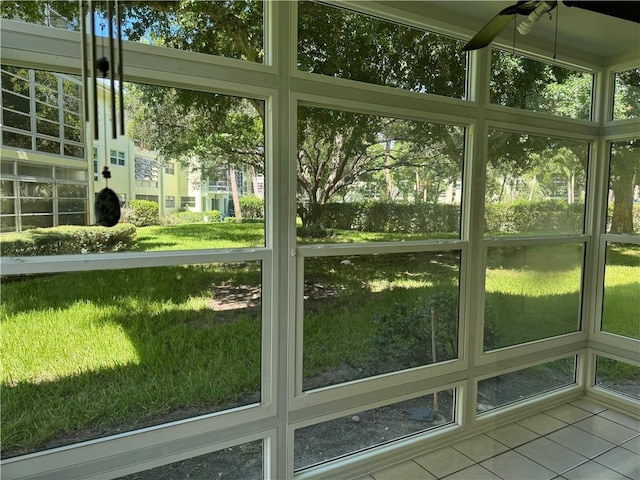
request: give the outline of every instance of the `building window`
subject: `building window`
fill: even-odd
[[[125,152],[118,151],[114,150],[110,150],[110,163],[113,165],[124,166],[125,164]]]
[[[136,196],[136,200],[144,200],[151,201],[157,203],[159,203],[159,197],[156,195],[143,195],[137,194]]]
[[[158,162],[157,160],[136,156],[135,159],[135,170],[136,186],[158,188],[159,170]]]
[[[93,150],[93,168],[94,172],[93,175],[94,181],[98,181],[99,179],[99,175],[98,154],[98,147],[94,145]]]
[[[175,208],[175,196],[165,196],[165,207],[168,208]]]
[[[184,208],[189,207],[194,208],[195,206],[195,197],[190,196],[188,197],[181,197],[181,208]]]
[[[170,163],[165,165],[164,170],[166,174],[174,175],[175,173],[175,163]]]

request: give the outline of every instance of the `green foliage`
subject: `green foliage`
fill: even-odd
[[[396,232],[403,233],[434,232],[454,234],[459,234],[460,224],[460,205],[429,203],[405,204],[370,202],[368,203],[331,203],[326,205],[323,211],[322,222],[325,227],[347,230],[355,230],[369,232]]]
[[[172,213],[169,217],[165,217],[161,219],[163,225],[177,225],[195,223],[220,223],[222,220],[222,213],[218,210],[212,210],[204,212],[194,212],[186,210]]]
[[[303,238],[313,238],[322,239],[331,237],[334,233],[332,231],[327,229],[320,225],[312,225],[304,226],[297,226],[297,236]]]
[[[119,224],[113,227],[89,226],[66,226],[34,229],[19,233],[11,233],[0,236],[0,251],[3,256],[18,256],[51,255],[121,251],[136,249],[137,241],[136,226],[129,224]]]
[[[250,223],[259,224],[263,224],[265,219],[261,218],[243,218],[229,217],[225,217],[223,223],[228,224],[252,224]]]
[[[534,202],[521,201],[512,203],[490,203],[485,205],[485,232],[505,234],[518,232],[573,233],[579,233],[583,231],[584,215],[584,203],[569,204],[561,200],[546,200]]]
[[[129,202],[128,207],[123,209],[123,218],[126,222],[131,223],[138,227],[152,226],[160,224],[159,213],[159,206],[156,202],[145,200],[133,200]]]
[[[264,200],[261,198],[253,196],[244,196],[239,198],[240,207],[242,212],[243,218],[253,219],[262,218],[264,217]]]

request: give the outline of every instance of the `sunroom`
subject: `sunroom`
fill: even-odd
[[[596,2],[622,5],[615,15],[584,9],[584,2],[521,2],[517,16],[508,11],[500,32],[483,47],[466,51],[465,44],[511,2],[399,1],[179,1],[165,2],[3,2],[1,33],[2,102],[1,244],[2,479],[97,478],[375,478],[638,478],[640,431],[640,30],[633,2]],[[111,186],[122,206],[119,226],[96,227],[96,195]],[[100,55],[111,59],[114,80],[84,76]],[[111,179],[98,175],[107,166]]]

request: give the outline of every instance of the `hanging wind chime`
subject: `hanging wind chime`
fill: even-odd
[[[120,134],[125,135],[124,117],[121,13],[119,0],[106,0],[105,18],[108,24],[109,58],[104,54],[104,37],[102,37],[102,56],[98,59],[97,52],[97,40],[95,24],[95,3],[91,0],[86,1],[80,0],[80,9],[82,40],[82,49],[81,56],[83,84],[83,95],[85,119],[91,118],[93,127],[95,141],[99,141],[98,70],[102,75],[103,81],[110,84],[111,106],[111,121],[112,139],[118,139],[118,124],[116,114],[116,97],[119,97]],[[96,223],[102,226],[111,227],[117,224],[121,215],[119,198],[114,191],[108,188],[108,181],[111,176],[108,165],[107,128],[106,109],[103,109],[104,115],[104,126],[103,139],[105,154],[105,164],[102,170],[102,176],[105,180],[105,187],[95,196],[95,207]],[[89,14],[90,44],[90,57],[87,53],[86,26],[87,9]],[[117,66],[115,60],[114,30],[113,25],[115,19],[118,60]],[[89,112],[89,86],[91,82],[93,111]],[[118,95],[116,95],[116,65],[118,72]],[[106,93],[103,87],[103,102],[106,108]]]

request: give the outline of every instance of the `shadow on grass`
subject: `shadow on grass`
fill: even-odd
[[[163,312],[151,312],[143,309],[135,313],[123,311],[97,321],[96,332],[100,331],[99,324],[111,323],[123,328],[136,353],[136,358],[123,365],[111,366],[58,378],[15,382],[2,385],[2,439],[3,457],[59,446],[111,434],[253,403],[259,402],[261,334],[260,312],[254,308],[237,309],[232,322],[222,321],[212,308],[194,310],[171,310]],[[92,352],[75,352],[69,360],[83,362],[77,356],[83,353],[90,357]],[[55,342],[54,336],[39,341]]]

